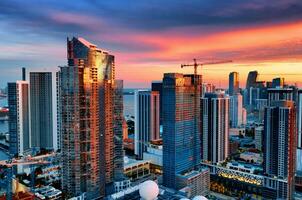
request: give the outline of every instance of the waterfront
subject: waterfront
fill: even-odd
[[[8,121],[0,121],[0,133],[7,133],[8,131]],[[7,154],[4,151],[0,150],[0,160],[5,160],[9,158]],[[0,101],[0,107],[7,106],[7,98],[1,98]]]

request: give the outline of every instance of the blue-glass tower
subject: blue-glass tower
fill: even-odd
[[[201,76],[196,76],[196,83],[194,80],[194,75],[186,75],[174,73],[164,74],[163,83],[163,127],[163,175],[164,185],[171,188],[178,189],[176,178],[178,174],[183,174],[197,167],[200,162],[200,129],[199,125],[200,121],[200,106],[201,84]]]

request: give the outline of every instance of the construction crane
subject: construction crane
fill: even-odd
[[[233,61],[229,60],[215,61],[209,62],[197,63],[197,59],[194,58],[193,60],[193,64],[183,64],[182,63],[181,68],[188,67],[194,67],[194,81],[193,79],[194,85],[194,134],[198,133],[197,132],[198,127],[197,112],[197,101],[199,101],[200,95],[198,95],[198,88],[197,73],[198,75],[197,68],[200,67],[201,67],[205,65],[211,65],[229,63]],[[198,157],[198,151],[197,153],[194,147],[194,152],[195,158]],[[194,144],[196,144],[197,140],[195,139],[193,139]],[[195,161],[196,166],[198,166],[200,164]],[[191,137],[194,138],[194,136]]]
[[[34,186],[34,173],[33,166],[38,165],[42,165],[49,164],[51,163],[42,159],[55,156],[55,153],[51,153],[49,154],[31,157],[31,155],[21,159],[13,159],[15,158],[8,160],[0,161],[0,165],[2,172],[4,175],[4,179],[0,181],[0,184],[6,186],[6,199],[8,200],[12,200],[12,186],[13,172],[13,168],[17,166],[25,166],[23,165],[31,166],[31,184],[33,188]]]
[[[182,63],[181,68],[188,67],[194,67],[194,79],[197,79],[196,78],[198,71],[197,73],[197,68],[200,67],[201,67],[205,65],[214,65],[219,64],[230,63],[233,61],[231,60],[214,61],[200,63],[197,63],[197,60],[195,59],[193,59],[193,62],[195,63],[191,64],[183,64]],[[195,85],[197,84],[196,80],[195,80],[194,81]]]

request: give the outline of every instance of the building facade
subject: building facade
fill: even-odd
[[[229,116],[230,120],[230,126],[233,128],[235,128],[244,124],[243,121],[243,101],[242,95],[239,93],[238,93],[231,96],[230,97],[230,106],[229,110],[230,112]]]
[[[239,73],[237,72],[231,72],[229,75],[229,95],[231,96],[236,94],[239,93]]]
[[[88,199],[102,198],[105,194],[105,185],[114,182],[114,131],[113,127],[114,113],[114,85],[114,56],[81,38],[73,38],[67,41],[68,66],[60,67],[58,85],[60,97],[58,109],[61,139],[62,163],[62,187],[64,192],[70,197],[79,196],[85,193]]]
[[[145,152],[150,141],[153,140],[159,139],[160,123],[160,100],[159,92],[155,91],[145,91],[139,90],[135,92],[135,142],[135,153],[139,159],[143,159],[143,152]]]
[[[31,131],[31,147],[39,149],[43,148],[52,150],[54,148],[53,139],[53,132],[54,134],[53,125],[53,106],[52,97],[53,99],[52,92],[52,72],[29,72],[30,84],[30,109]]]
[[[8,83],[8,95],[9,117],[9,153],[13,156],[17,155],[22,155],[26,151],[30,149],[30,132],[29,109],[29,86],[27,81],[18,81],[16,82]]]
[[[177,175],[183,173],[183,172],[192,170],[197,167],[200,163],[200,100],[202,83],[201,76],[186,75],[175,73],[165,73],[163,80],[163,155],[163,178],[165,186],[177,189]]]
[[[229,98],[224,96],[223,94],[210,93],[206,93],[204,97],[201,100],[201,146],[202,144],[201,152],[201,156],[203,161],[207,161],[213,163],[218,163],[225,160],[227,157],[229,152],[228,147],[229,149]]]
[[[270,106],[265,109],[264,132],[263,142],[264,152],[263,151],[264,158],[263,167],[265,175],[273,177],[277,177],[285,181],[282,183],[278,183],[276,194],[277,198],[284,199],[293,199],[294,184],[294,180],[296,161],[296,112],[294,102],[290,101],[273,101]]]

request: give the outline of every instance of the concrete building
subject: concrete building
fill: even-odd
[[[229,146],[228,141],[229,143],[229,98],[224,96],[223,94],[207,93],[201,100],[201,142],[202,146],[201,151],[201,156],[203,161],[207,161],[213,163],[218,163],[225,160],[229,153],[229,149],[228,151]]]
[[[181,188],[180,191],[184,191],[187,195],[188,198],[194,197],[200,195],[205,196],[209,194],[210,190],[210,173],[209,169],[205,168],[200,168],[200,170],[196,170],[190,171],[189,172],[177,175],[177,180],[178,188]]]
[[[18,81],[16,82],[8,83],[8,95],[9,117],[9,153],[14,156],[18,154],[21,155],[26,151],[30,149],[30,131],[29,108],[29,86],[27,81]]]
[[[30,98],[30,110],[31,132],[31,147],[38,150],[42,148],[52,150],[57,145],[54,142],[53,114],[53,110],[52,77],[52,72],[29,72]]]
[[[67,41],[68,66],[60,67],[58,86],[60,96],[59,101],[59,119],[61,139],[62,159],[62,187],[65,194],[70,197],[82,196],[84,193],[88,199],[101,198],[105,196],[105,186],[114,182],[114,151],[115,147],[114,138],[114,129],[113,125],[114,117],[114,70],[114,56],[92,44],[82,38],[73,38]]]
[[[135,153],[138,159],[143,159],[143,152],[145,152],[149,142],[153,140],[159,139],[160,135],[159,130],[160,132],[160,107],[159,92],[155,91],[145,91],[139,90],[135,92],[135,149]]]
[[[263,141],[264,128],[263,126],[259,126],[255,128],[255,148],[259,150],[260,151],[264,150],[263,149],[263,144],[262,139]]]
[[[290,101],[273,101],[270,106],[265,109],[264,132],[264,137],[263,143],[264,151],[263,153],[264,157],[264,161],[263,165],[265,174],[272,177],[277,177],[286,181],[277,186],[277,190],[272,192],[271,196],[283,199],[292,199],[294,190],[294,180],[296,161],[296,111],[295,107],[294,102]]]

